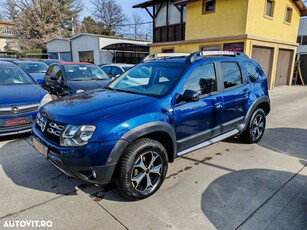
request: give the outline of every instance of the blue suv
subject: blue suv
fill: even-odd
[[[164,181],[168,167],[168,163],[173,162],[176,158],[195,150],[237,134],[247,143],[257,143],[262,137],[265,129],[266,117],[270,111],[270,100],[268,94],[267,79],[259,64],[242,53],[232,52],[196,52],[189,55],[185,54],[161,54],[148,56],[143,62],[125,73],[102,89],[66,97],[42,106],[39,111],[35,127],[33,127],[33,146],[60,170],[69,176],[77,178],[90,183],[102,185],[114,181],[119,191],[128,199],[135,200],[146,198],[156,192]]]

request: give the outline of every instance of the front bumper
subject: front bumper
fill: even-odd
[[[107,154],[104,152],[102,152],[102,149],[108,149],[107,145],[99,143],[90,143],[83,147],[75,148],[66,148],[57,146],[51,143],[42,136],[34,127],[32,130],[32,140],[40,143],[46,149],[46,153],[43,154],[51,163],[61,171],[67,175],[90,183],[102,185],[107,184],[111,181],[112,176],[115,170],[116,164],[112,164],[106,165],[104,159],[107,158]],[[113,143],[109,143],[110,147]],[[35,148],[40,152],[42,152]]]

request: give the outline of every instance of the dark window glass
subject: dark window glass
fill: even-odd
[[[266,16],[273,17],[274,13],[275,1],[273,0],[267,0],[266,5]]]
[[[215,11],[215,0],[203,0],[203,13],[210,13]]]
[[[307,45],[307,36],[303,36],[302,45]]]
[[[252,82],[256,81],[261,75],[261,73],[258,67],[256,66],[251,62],[244,62],[249,77]]]
[[[237,63],[233,62],[222,62],[221,64],[223,77],[224,83],[224,87],[225,89],[237,86],[243,84],[243,80],[242,78],[240,69]]]
[[[301,36],[298,36],[297,39],[297,43],[301,44]]]
[[[48,75],[52,75],[53,69],[54,66],[50,66],[49,69],[48,69],[46,74]]]
[[[123,72],[120,68],[116,67],[112,67],[112,74],[110,74],[114,77],[116,77],[118,75],[122,74]]]
[[[103,66],[102,69],[105,73],[110,74],[111,70],[111,67],[109,66]]]
[[[291,23],[292,17],[292,8],[289,8],[289,6],[286,10],[285,21],[289,23]]]
[[[211,63],[212,64],[207,64],[199,67],[195,70],[193,72],[189,77],[185,83],[184,86],[184,90],[188,89],[193,90],[197,92],[201,95],[206,94],[213,92],[217,90],[216,78],[214,65]]]
[[[167,42],[167,27],[162,27],[161,30],[162,37],[161,35],[162,39],[161,42]]]

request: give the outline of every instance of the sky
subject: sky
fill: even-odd
[[[117,4],[121,5],[123,11],[127,16],[131,17],[134,12],[138,14],[142,17],[144,22],[148,22],[153,20],[151,18],[145,9],[138,8],[134,9],[133,10],[132,6],[146,1],[147,0],[114,0]],[[83,3],[85,7],[83,11],[80,15],[80,16],[79,20],[82,21],[85,16],[89,16],[92,15],[91,11],[92,11],[90,7],[89,0],[82,0]]]

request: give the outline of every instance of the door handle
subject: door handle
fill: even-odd
[[[223,107],[222,102],[218,102],[220,103],[216,103],[213,105],[217,108],[215,109],[221,109]]]

